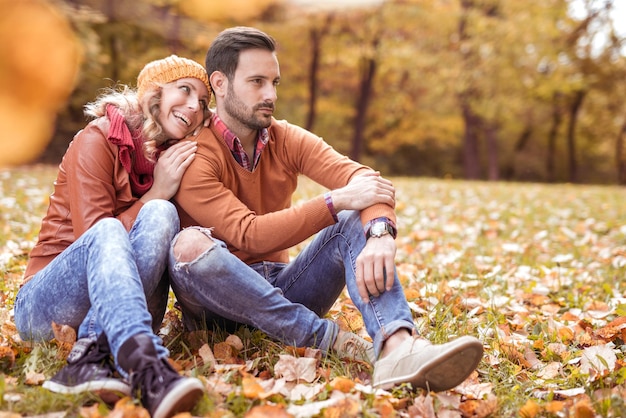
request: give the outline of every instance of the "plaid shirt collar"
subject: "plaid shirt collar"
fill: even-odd
[[[267,144],[269,139],[269,135],[267,127],[258,131],[254,156],[252,165],[250,159],[243,147],[239,138],[232,132],[228,128],[215,112],[212,119],[217,132],[221,134],[226,144],[230,150],[233,156],[240,165],[248,171],[252,171],[257,165],[260,159],[261,153]]]

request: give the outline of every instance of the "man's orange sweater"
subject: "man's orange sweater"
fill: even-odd
[[[180,214],[182,227],[196,225],[214,228],[213,236],[224,241],[235,255],[248,264],[260,261],[289,262],[288,250],[334,222],[323,195],[292,206],[292,196],[297,186],[298,175],[304,175],[330,190],[345,186],[353,176],[367,172],[372,169],[353,161],[337,152],[319,137],[295,125],[282,121],[273,120],[269,130],[269,142],[262,152],[259,163],[252,172],[245,169],[236,161],[222,137],[217,134],[212,125],[199,134],[196,157],[184,175],[178,193],[174,198]],[[396,222],[394,209],[384,204],[377,204],[360,212],[363,224],[374,218],[385,216]]]

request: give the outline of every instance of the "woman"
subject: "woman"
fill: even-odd
[[[180,228],[176,210],[169,200],[177,191],[182,175],[194,157],[196,149],[194,138],[208,113],[210,97],[208,79],[205,69],[194,61],[173,55],[147,64],[138,75],[136,92],[128,87],[109,91],[86,106],[86,114],[94,119],[72,141],[60,165],[48,211],[42,222],[38,243],[31,252],[24,282],[15,301],[15,322],[22,339],[33,341],[53,339],[53,324],[68,325],[78,330],[78,340],[67,359],[68,364],[43,386],[55,392],[74,393],[89,390],[141,393],[141,402],[154,417],[166,417],[180,411],[189,411],[203,394],[203,387],[199,380],[180,377],[166,361],[169,353],[154,332],[161,324],[167,303],[169,284],[165,271],[170,241]],[[116,368],[122,376],[130,379],[131,387],[114,375]]]

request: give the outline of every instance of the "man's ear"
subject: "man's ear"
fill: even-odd
[[[226,76],[221,72],[219,71],[215,71],[210,75],[209,80],[211,85],[215,96],[223,97],[226,93],[228,86],[228,80]]]

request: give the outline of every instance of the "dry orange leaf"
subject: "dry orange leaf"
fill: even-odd
[[[344,393],[348,393],[355,387],[355,382],[347,377],[340,376],[334,378],[330,383],[331,389],[338,390]]]
[[[373,407],[378,413],[381,418],[391,418],[396,416],[396,412],[392,403],[386,398],[376,398],[373,403]]]
[[[565,405],[566,404],[562,401],[552,401],[547,403],[544,407],[547,413],[548,412],[554,414],[556,414],[564,409]]]
[[[246,418],[290,418],[294,415],[289,414],[282,405],[260,405],[252,408],[243,416]]]
[[[594,334],[608,341],[612,341],[613,339],[618,338],[622,339],[626,333],[626,317],[620,317],[610,322],[610,323],[605,326],[595,331]]]
[[[263,399],[265,391],[262,386],[257,382],[256,378],[252,376],[247,375],[243,377],[242,382],[243,393],[246,398],[251,399]]]
[[[77,338],[76,331],[71,326],[62,324],[57,324],[54,322],[51,323],[54,337],[58,342],[65,343],[74,344]]]
[[[216,359],[223,362],[232,362],[231,359],[237,356],[237,352],[235,348],[231,345],[225,342],[215,343],[213,350],[213,353]]]
[[[45,381],[45,377],[43,373],[39,373],[31,371],[27,371],[26,374],[25,379],[25,383],[28,385],[33,385],[35,386],[40,385]]]
[[[537,416],[541,411],[542,410],[541,406],[536,403],[532,400],[528,400],[522,408],[520,409],[519,413],[522,418],[533,418]]]
[[[15,352],[12,348],[4,346],[0,346],[0,370],[6,372],[13,368],[15,364]]]
[[[579,321],[580,319],[580,317],[576,315],[569,311],[567,312],[565,312],[561,317],[562,320],[565,321]]]
[[[561,340],[561,341],[565,342],[572,341],[574,337],[574,333],[571,328],[565,327],[561,327],[558,331],[559,336]]]
[[[593,408],[590,404],[589,399],[584,399],[579,401],[574,404],[573,411],[573,418],[593,418],[596,416]]]
[[[94,404],[89,406],[83,407],[80,408],[79,416],[82,418],[101,418],[103,417],[101,413],[100,412],[100,405],[97,403]]]
[[[421,296],[419,291],[413,288],[405,288],[404,290],[405,298],[409,301],[415,300],[420,298]]]
[[[350,398],[346,398],[323,410],[321,414],[322,418],[334,418],[355,417],[359,415],[360,409],[360,404],[355,400]]]
[[[107,418],[150,418],[149,412],[144,408],[140,406],[134,404],[133,400],[129,397],[124,397],[118,401],[115,405],[113,410],[108,414]]]
[[[610,307],[606,302],[602,301],[593,301],[590,303],[585,305],[585,311],[610,311]]]
[[[464,416],[476,418],[484,418],[489,416],[496,412],[498,403],[497,398],[494,394],[490,394],[483,400],[469,400],[462,403],[459,408],[462,412]]]
[[[339,326],[341,330],[348,331],[357,332],[364,328],[364,324],[362,316],[358,310],[354,309],[342,309],[342,313],[340,317],[336,321]]]
[[[521,351],[516,347],[512,345],[502,343],[500,346],[501,350],[511,362],[516,363],[526,368],[531,368],[533,365],[529,362]]]
[[[299,357],[304,357],[306,353],[306,347],[285,346],[284,349],[286,352],[294,356]]]
[[[68,355],[77,339],[77,335],[75,330],[70,326],[57,324],[54,322],[51,324],[55,340],[59,349],[57,353],[57,358],[61,359],[65,359]]]

